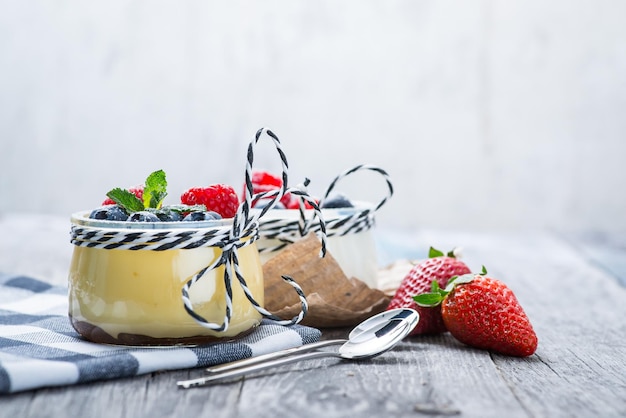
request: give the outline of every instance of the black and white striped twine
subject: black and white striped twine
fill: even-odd
[[[341,236],[349,234],[355,234],[372,228],[375,223],[375,214],[393,195],[393,186],[387,171],[372,165],[360,164],[341,173],[331,182],[322,198],[318,203],[319,207],[323,206],[324,201],[328,198],[340,180],[356,172],[368,170],[380,174],[383,178],[387,187],[387,193],[374,208],[364,208],[360,210],[345,210],[346,214],[331,218],[327,217],[321,222],[316,222],[316,216],[307,219],[303,204],[300,205],[299,219],[273,219],[261,220],[259,234],[261,238],[277,240],[281,243],[273,246],[259,243],[259,252],[270,252],[277,251],[297,241],[310,232],[323,233],[326,237]],[[299,188],[306,193],[306,189]]]

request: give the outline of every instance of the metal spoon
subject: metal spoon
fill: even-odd
[[[349,340],[336,340],[324,341],[278,352],[239,361],[207,369],[212,374],[200,378],[177,382],[178,386],[184,388],[199,386],[218,380],[240,376],[250,372],[254,372],[285,364],[311,359],[326,357],[334,357],[351,360],[359,360],[368,359],[379,355],[391,349],[412,331],[419,321],[419,315],[416,311],[406,308],[401,308],[395,310],[387,311],[370,318],[359,325],[350,333]],[[343,344],[337,351],[317,351],[320,347]]]
[[[205,370],[210,373],[216,373],[251,365],[261,363],[279,358],[290,356],[295,354],[313,351],[322,348],[333,346],[342,345],[349,341],[346,339],[334,339],[332,340],[325,340],[296,347],[256,356],[211,367]],[[354,339],[359,335],[365,332],[369,331],[370,335],[375,339],[375,332],[385,326],[390,322],[397,326],[396,321],[400,321],[409,316],[412,316],[415,311],[411,309],[398,308],[377,314],[365,320],[354,328],[350,333],[348,339]]]

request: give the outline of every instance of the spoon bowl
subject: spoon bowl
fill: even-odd
[[[210,373],[202,378],[176,382],[179,387],[186,388],[201,386],[214,381],[240,376],[245,374],[299,361],[325,357],[335,357],[347,360],[362,360],[375,357],[393,348],[412,331],[419,321],[419,315],[417,311],[407,308],[399,308],[380,313],[364,321],[350,332],[348,340],[329,340],[280,351],[233,362],[206,369]],[[319,350],[322,348],[342,344],[337,351]]]
[[[415,310],[402,308],[395,312],[389,311],[389,315],[382,314],[376,318],[381,320],[373,320],[367,328],[356,331],[352,331],[347,342],[346,342],[339,348],[338,352],[341,358],[354,360],[359,359],[373,358],[391,349],[412,331],[419,321],[419,314]]]
[[[415,316],[416,311],[408,308],[397,308],[379,313],[365,320],[352,329],[347,339],[355,339],[358,335],[376,328],[376,331],[385,326],[389,323],[395,323],[403,320],[406,318],[409,322],[414,320],[416,320],[414,327],[419,319],[419,315]]]

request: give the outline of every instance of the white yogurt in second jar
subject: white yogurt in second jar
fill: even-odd
[[[356,206],[352,208],[322,209],[322,215],[326,224],[327,242],[327,250],[337,262],[348,278],[353,277],[362,281],[372,288],[376,288],[378,271],[376,248],[372,231],[374,224],[374,213],[372,205],[361,202],[352,202]],[[276,209],[267,212],[260,220],[260,237],[257,244],[263,264],[278,253],[285,246],[302,238],[300,228],[301,216],[298,210]],[[319,222],[316,218],[312,225],[311,230],[315,232],[319,231]],[[313,210],[306,210],[305,214],[307,221],[313,217]]]

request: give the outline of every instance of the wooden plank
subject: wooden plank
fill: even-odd
[[[622,286],[626,287],[626,234],[614,233],[615,234],[601,233],[580,233],[578,234],[564,234],[563,238],[579,251],[589,262],[602,268],[617,280]]]
[[[304,417],[383,416],[388,417],[457,415],[465,417],[626,417],[626,290],[604,266],[589,258],[583,247],[574,241],[548,233],[482,233],[419,230],[402,238],[416,253],[433,245],[446,251],[454,246],[463,246],[466,263],[475,271],[484,263],[492,275],[508,283],[526,310],[539,336],[539,346],[536,355],[522,359],[502,356],[464,346],[449,335],[410,337],[395,349],[370,361],[357,363],[325,359],[290,365],[231,382],[190,390],[177,389],[176,381],[203,375],[203,370],[185,370],[61,388],[44,389],[0,397],[0,416],[41,417],[75,416],[106,417],[120,416],[145,417],[191,416],[198,417],[253,417],[298,416]],[[66,270],[67,250],[50,245],[39,272]],[[8,266],[22,267],[26,262],[0,255],[0,272]],[[346,336],[348,330],[324,330],[324,339]],[[48,226],[49,238],[56,241],[63,228]],[[9,248],[12,240],[0,233],[0,248]],[[24,252],[40,256],[46,245]],[[11,257],[20,258],[20,249],[11,249]],[[0,231],[7,231],[6,225],[0,220]]]

